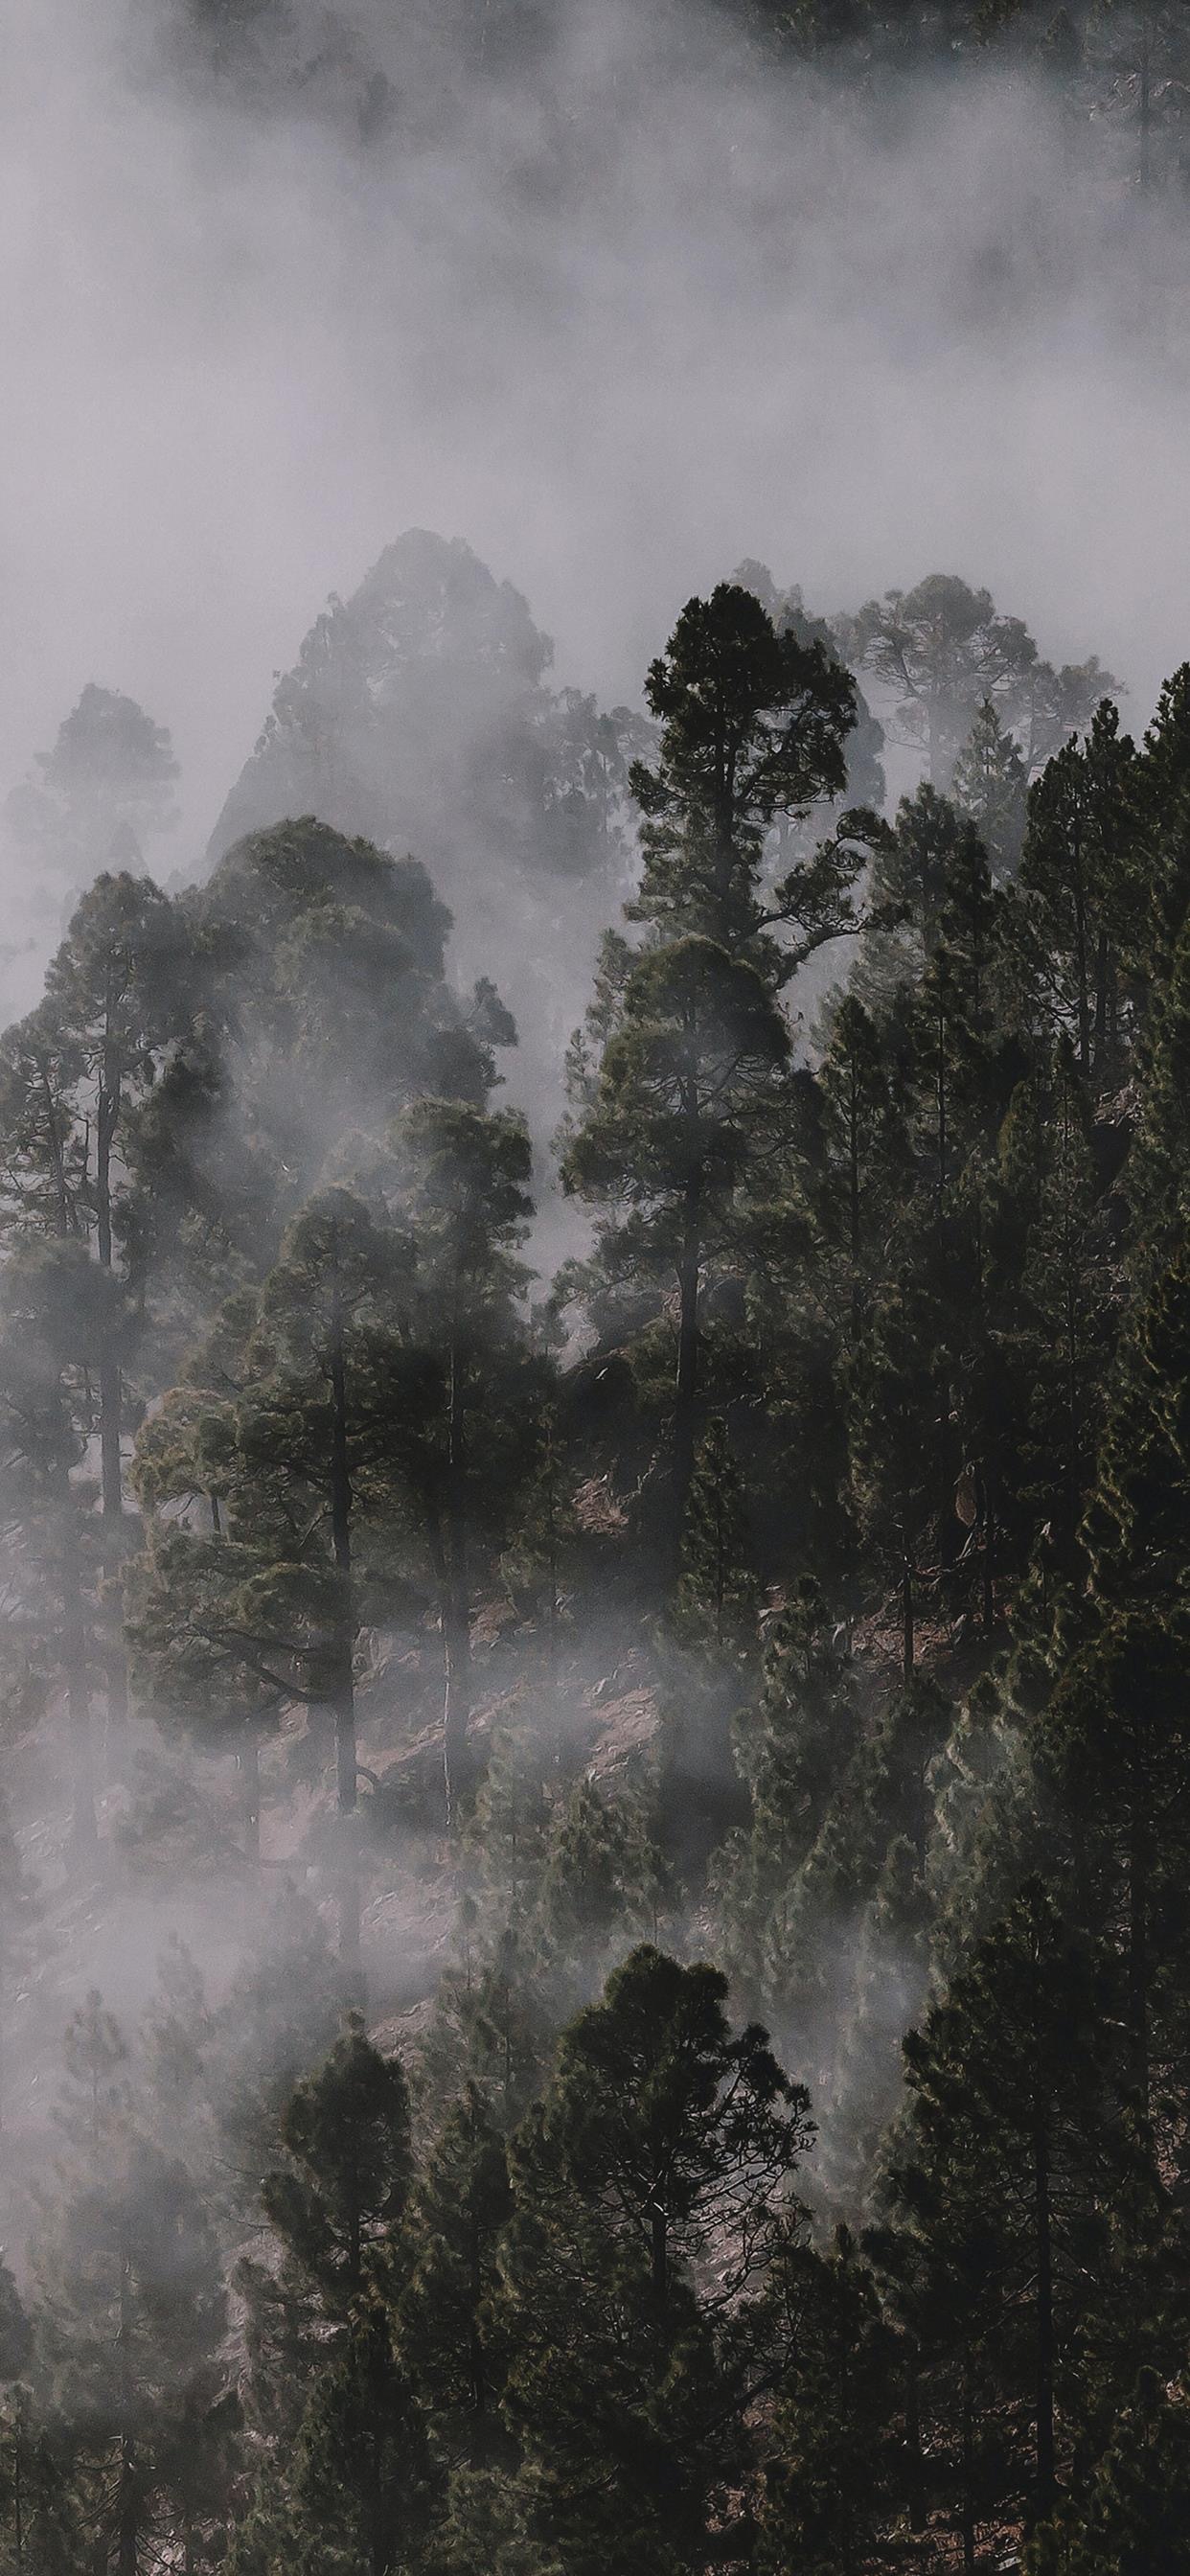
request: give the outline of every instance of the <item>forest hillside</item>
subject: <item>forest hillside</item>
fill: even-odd
[[[0,429],[8,685],[0,736],[0,2576],[1190,2576],[1190,661],[1184,500],[1189,13],[1158,0],[738,0],[381,7],[368,0],[19,0],[0,247],[21,357]]]

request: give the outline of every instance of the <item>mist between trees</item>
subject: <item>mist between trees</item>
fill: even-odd
[[[316,6],[313,0],[21,0],[5,103],[0,271],[23,363],[7,388],[0,1158],[0,2576],[1183,2576],[1190,2559],[1190,1708],[1190,860],[1183,278],[1190,26],[1183,8],[808,0],[798,7]]]
[[[828,623],[755,562],[686,606],[646,675],[641,713],[554,690],[526,604],[460,545],[413,533],[316,625],[230,800],[199,882],[162,891],[141,855],[177,793],[170,737],[131,700],[89,687],[9,810],[27,848],[80,892],[36,1006],[0,1042],[5,1815],[0,1842],[0,2056],[8,2265],[1,2277],[0,2562],[24,2570],[640,2571],[1176,2566],[1189,2468],[1183,2390],[1185,1905],[1186,849],[1190,668],[1175,673],[1138,745],[1094,656],[1056,667],[987,592],[937,574]],[[567,1047],[548,1009],[549,923],[592,951],[589,1004]],[[540,1189],[582,1232],[556,1268],[532,1239]],[[925,773],[899,801],[884,786],[892,759]],[[514,1098],[523,1018],[533,1125]]]

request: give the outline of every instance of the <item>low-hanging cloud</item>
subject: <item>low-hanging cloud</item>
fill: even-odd
[[[1131,191],[1124,143],[1019,76],[975,76],[864,97],[730,50],[711,22],[577,6],[518,81],[410,35],[404,13],[377,12],[360,41],[389,82],[389,110],[371,139],[324,81],[260,99],[179,75],[144,0],[16,0],[0,129],[0,259],[9,361],[0,431],[0,621],[6,646],[0,772],[17,778],[90,677],[131,692],[172,728],[183,769],[183,822],[171,858],[188,873],[266,711],[271,685],[329,590],[349,591],[392,535],[412,523],[464,534],[556,637],[559,677],[628,697],[688,593],[757,554],[827,610],[944,565],[990,585],[1056,660],[1096,650],[1131,688],[1130,721],[1143,722],[1159,678],[1189,647],[1184,209]]]

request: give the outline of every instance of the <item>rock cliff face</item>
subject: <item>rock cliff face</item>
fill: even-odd
[[[301,813],[423,861],[460,924],[452,956],[459,979],[493,976],[518,1020],[522,1048],[511,1088],[528,1096],[540,1074],[553,1076],[589,988],[593,944],[622,901],[631,852],[626,790],[627,763],[644,741],[643,723],[624,708],[601,714],[593,698],[546,685],[553,647],[510,582],[498,582],[465,542],[413,529],[390,545],[350,600],[333,599],[306,636],[294,669],[280,678],[260,740],[224,805],[210,847],[216,861],[242,835]]]

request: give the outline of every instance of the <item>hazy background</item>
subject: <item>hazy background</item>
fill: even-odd
[[[279,102],[179,78],[149,0],[11,0],[0,113],[0,264],[6,361],[0,419],[0,788],[19,778],[89,679],[129,692],[172,729],[183,772],[183,819],[169,861],[188,872],[265,715],[272,686],[331,588],[347,594],[390,537],[414,523],[465,536],[557,639],[556,677],[631,699],[681,600],[752,554],[824,612],[940,567],[988,585],[1056,661],[1097,651],[1130,687],[1129,723],[1143,724],[1159,677],[1190,649],[1184,208],[1129,195],[1116,141],[1009,78],[859,102],[721,51],[688,13],[649,32],[639,13],[579,12],[529,83],[505,84],[378,8],[367,41],[393,86],[377,134],[361,140],[353,74],[327,73]]]

